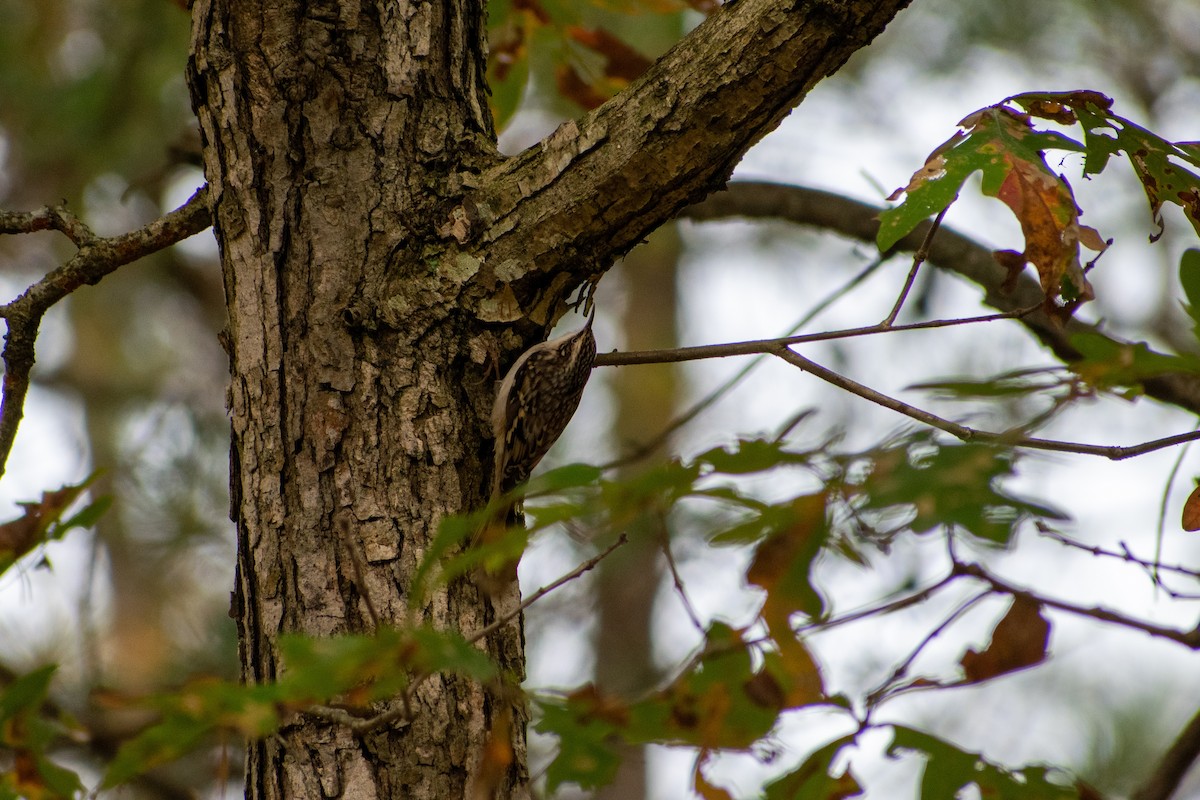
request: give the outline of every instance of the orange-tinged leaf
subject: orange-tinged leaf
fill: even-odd
[[[1181,523],[1183,530],[1190,532],[1200,530],[1200,484],[1198,484],[1188,497],[1183,507]]]
[[[765,653],[762,673],[773,676],[781,694],[778,705],[780,709],[793,709],[823,701],[825,694],[820,669],[805,645],[793,635],[787,636],[777,636],[778,653]]]
[[[587,684],[567,696],[568,703],[577,710],[581,718],[602,720],[617,727],[626,727],[629,723],[629,708],[625,702],[614,696],[602,694],[593,684]]]
[[[787,621],[792,613],[799,611],[816,618],[824,614],[824,601],[809,579],[812,563],[829,536],[825,515],[826,497],[822,494],[799,496],[792,503],[788,520],[759,544],[745,578],[748,582],[765,590],[767,596],[763,609],[763,617],[773,632],[787,628]]]
[[[991,641],[983,652],[968,650],[962,658],[961,663],[968,683],[976,683],[1038,664],[1046,658],[1050,629],[1050,624],[1041,614],[1041,608],[1038,602],[1026,596],[1016,596],[1009,610],[994,629]]]
[[[1010,169],[995,195],[1010,208],[1020,223],[1025,240],[1024,258],[1037,269],[1042,287],[1048,300],[1062,295],[1067,301],[1090,300],[1095,296],[1079,264],[1079,245],[1084,244],[1102,250],[1108,246],[1092,228],[1085,235],[1078,222],[1078,212],[1070,187],[1059,177],[1053,174],[1042,159],[1022,160],[1007,152]]]

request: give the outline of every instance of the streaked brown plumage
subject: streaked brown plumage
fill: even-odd
[[[495,448],[492,493],[493,499],[526,481],[534,468],[562,433],[575,412],[595,361],[596,344],[592,328],[593,315],[581,329],[530,348],[517,359],[502,381],[493,406],[492,421]]]

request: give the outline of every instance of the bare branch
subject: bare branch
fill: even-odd
[[[485,245],[492,268],[480,274],[486,279],[521,271],[520,281],[502,277],[512,288],[521,314],[542,323],[549,312],[539,295],[567,282],[577,285],[598,274],[681,209],[724,186],[740,156],[784,118],[816,84],[877,35],[909,0],[850,0],[833,4],[796,4],[790,0],[740,0],[709,16],[619,95],[578,120],[569,121],[537,144],[479,176],[476,190],[465,195],[462,204],[451,210],[441,228],[461,242]]]
[[[47,207],[35,212],[0,212],[0,233],[29,233],[44,230],[59,230],[80,248],[73,257],[30,287],[16,299],[0,307],[0,316],[6,320],[8,329],[2,355],[5,369],[0,398],[0,472],[2,476],[21,420],[35,356],[35,345],[42,317],[50,307],[84,284],[94,284],[119,267],[166,248],[203,230],[211,225],[207,199],[207,187],[201,187],[183,206],[136,231],[111,238],[96,237],[81,221],[61,207]]]
[[[697,221],[732,218],[779,219],[814,226],[873,244],[878,230],[878,215],[885,209],[832,193],[803,187],[757,182],[734,182],[725,191],[711,195],[704,202],[686,209],[681,216]],[[981,286],[986,291],[982,302],[1004,312],[1041,305],[1044,295],[1038,283],[1028,275],[1022,274],[1009,292],[1005,288],[1006,271],[995,260],[990,249],[955,231],[944,228],[930,245],[929,260],[936,266],[956,273]],[[1070,342],[1071,337],[1081,332],[1101,333],[1098,327],[1072,318],[1064,325],[1039,309],[1019,316],[1023,324],[1061,360],[1067,362],[1079,359],[1081,355]],[[1200,375],[1171,373],[1145,379],[1143,385],[1147,395],[1156,399],[1200,414]],[[919,248],[930,227],[926,222],[896,244],[896,250],[913,251]]]
[[[882,323],[863,327],[750,341],[657,350],[604,353],[597,355],[595,366],[616,366],[696,360],[723,357],[762,354],[774,354],[778,348],[790,345],[852,338],[872,335],[982,323],[1019,318],[1036,310],[1040,306],[975,317],[933,320],[900,325],[886,326]]]
[[[1011,595],[1027,597],[1044,606],[1080,616],[1086,617],[1143,632],[1155,637],[1167,639],[1183,645],[1193,650],[1200,650],[1200,626],[1188,631],[1182,631],[1131,618],[1119,613],[1099,607],[1087,607],[1048,598],[1010,584],[994,576],[977,564],[956,562],[953,567],[954,574],[971,576],[988,584],[997,591]]]
[[[927,647],[951,625],[979,602],[992,595],[993,591],[989,589],[979,593],[968,599],[952,611],[944,620],[931,630],[909,654],[877,688],[868,693],[866,697],[866,704],[868,711],[868,720],[872,711],[889,698],[919,688],[934,688],[942,685],[926,680],[920,680],[901,685],[896,684],[907,677],[909,668],[920,654]]]
[[[763,353],[677,416],[662,430],[650,440],[627,452],[605,465],[605,470],[636,462],[655,452],[677,431],[713,405],[745,379],[759,364],[763,363],[768,354]],[[874,260],[846,282],[832,291],[810,309],[790,328],[785,336],[793,335],[874,273],[886,261],[882,256]]]
[[[1182,782],[1188,771],[1200,755],[1200,712],[1196,713],[1181,732],[1157,766],[1149,778],[1132,796],[1132,800],[1170,800]]]
[[[46,230],[55,230],[61,232],[78,247],[83,247],[94,242],[97,238],[91,229],[63,205],[47,206],[33,212],[12,212],[0,210],[0,234],[14,234],[29,233]]]
[[[1175,591],[1164,585],[1158,573],[1168,572],[1196,579],[1200,578],[1200,572],[1180,565],[1162,564],[1158,559],[1150,560],[1137,557],[1125,542],[1120,542],[1121,550],[1117,551],[1079,542],[1040,524],[1037,529],[1040,534],[1065,546],[1080,550],[1094,556],[1112,558],[1142,567],[1153,582],[1171,596],[1178,599],[1200,599],[1200,596],[1181,593]]]
[[[677,566],[671,550],[669,535],[664,520],[659,526],[659,542],[673,580],[674,588],[689,619],[694,628],[703,636],[705,635],[705,628],[696,611],[688,595],[682,580],[678,572]]]
[[[513,611],[497,619],[482,629],[467,637],[468,643],[473,643],[483,638],[517,618],[523,611],[546,595],[592,569],[613,552],[628,542],[627,534],[621,534],[615,542],[602,552],[582,563],[575,569],[559,578],[550,584],[541,588],[525,600]]]
[[[798,628],[796,633],[821,632],[845,624],[872,617],[885,615],[921,603],[948,585],[955,579],[956,575],[950,574],[926,588],[899,598],[893,601],[847,613],[842,616],[825,621],[816,621]]]
[[[912,266],[900,293],[891,311],[881,324],[885,327],[891,327],[898,316],[910,292],[921,265],[928,258],[929,248],[940,226],[948,208],[948,206],[940,211],[930,225],[920,246],[914,254]]]
[[[1020,448],[1100,456],[1114,461],[1122,460],[1191,441],[1200,439],[1200,429],[1130,446],[1096,445],[1029,437],[1018,434],[987,432],[950,421],[881,393],[818,364],[785,347],[776,347],[772,352],[787,362],[823,380],[858,396],[950,434],[964,441],[988,442]]]

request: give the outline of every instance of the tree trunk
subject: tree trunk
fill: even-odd
[[[288,631],[320,636],[372,629],[365,592],[385,622],[403,620],[410,578],[441,518],[480,504],[491,450],[486,435],[493,381],[485,374],[486,351],[471,348],[473,318],[455,311],[455,260],[441,260],[429,220],[470,176],[497,160],[484,83],[485,36],[482,0],[413,4],[313,4],[297,0],[199,0],[195,6],[190,84],[202,131],[230,319],[232,450],[232,511],[240,533],[235,603],[245,681],[270,682],[279,672],[278,635]],[[463,798],[494,717],[511,710],[515,760],[500,790],[503,797],[526,796],[523,707],[454,677],[433,676],[416,695],[414,719],[358,738],[344,728],[303,714],[277,736],[251,746],[247,766],[247,797],[354,797]],[[422,609],[425,619],[439,628],[477,630],[490,621],[490,610],[470,582],[459,582]],[[520,626],[510,626],[488,644],[491,656],[519,676],[523,662]],[[351,580],[356,548],[368,566],[364,587]]]
[[[657,683],[659,676],[654,662],[652,630],[656,596],[661,585],[663,537],[667,535],[665,519],[642,519],[628,532],[631,541],[603,562],[597,570],[596,586],[595,681],[602,690],[631,699]],[[670,225],[656,231],[644,246],[631,253],[619,267],[624,306],[621,324],[629,349],[677,348],[677,280],[681,242],[677,226]],[[612,434],[619,448],[637,450],[661,435],[670,423],[678,402],[679,367],[675,364],[655,364],[643,370],[620,369],[611,377],[616,411]],[[626,746],[613,782],[596,793],[596,800],[640,800],[647,796],[646,747]],[[661,458],[668,449],[663,441],[646,458]],[[622,471],[622,476],[633,478],[642,462]]]
[[[234,605],[245,680],[264,683],[278,676],[280,633],[322,636],[372,628],[371,606],[383,622],[404,620],[411,578],[441,518],[481,505],[490,467],[489,413],[496,377],[562,314],[564,299],[686,204],[723,185],[738,158],[817,82],[877,34],[907,0],[741,0],[709,18],[618,98],[507,162],[498,158],[486,94],[484,0],[361,4],[272,0],[195,0],[189,82],[200,125],[229,315],[232,508],[240,539]],[[528,796],[522,703],[453,677],[436,676],[420,685],[411,719],[358,737],[344,727],[305,714],[248,751],[247,797],[460,798],[467,794],[494,722],[510,719],[511,766],[494,787],[497,798]],[[437,628],[476,631],[517,602],[517,587],[489,600],[464,580],[435,596],[419,611]],[[503,672],[523,676],[523,642],[519,623],[501,628],[485,645]],[[367,566],[362,580],[355,578],[355,556]]]

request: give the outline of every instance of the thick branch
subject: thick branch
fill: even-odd
[[[1198,712],[1181,732],[1163,757],[1146,783],[1134,793],[1133,800],[1169,800],[1173,795],[1200,754],[1200,712]]]
[[[874,244],[882,208],[824,191],[787,185],[753,182],[737,182],[683,213],[684,217],[698,221],[733,218],[780,219],[832,231]],[[1003,289],[1007,273],[992,257],[992,250],[963,235],[943,226],[930,245],[929,260],[936,266],[957,273],[985,289],[984,303],[1001,311],[1009,312],[1038,306],[1044,299],[1037,281],[1023,274],[1010,292]],[[1100,333],[1097,327],[1072,318],[1063,326],[1039,309],[1019,317],[1022,323],[1063,361],[1078,360],[1082,355],[1070,344],[1070,337],[1081,332]],[[1200,377],[1179,372],[1146,379],[1143,383],[1147,396],[1200,414]],[[915,250],[921,245],[929,225],[925,222],[895,246],[901,250]]]
[[[35,345],[42,317],[53,305],[84,284],[94,284],[121,266],[163,249],[207,228],[210,224],[206,187],[202,187],[183,206],[136,231],[110,238],[96,237],[81,221],[61,207],[48,207],[35,212],[0,212],[0,233],[26,233],[44,230],[59,230],[80,248],[73,257],[31,286],[15,300],[0,307],[0,316],[6,320],[8,328],[2,355],[5,369],[0,399],[0,472],[2,476],[21,420],[35,356]]]
[[[481,290],[491,293],[498,282],[512,283],[521,314],[537,316],[532,306],[543,289],[593,277],[680,210],[723,185],[746,150],[776,126],[819,80],[830,74],[879,33],[908,0],[822,0],[800,4],[785,0],[738,0],[708,18],[617,97],[582,118],[563,125],[546,139],[485,174],[480,187],[452,212],[442,227],[464,244],[487,249],[489,274],[481,274]]]

